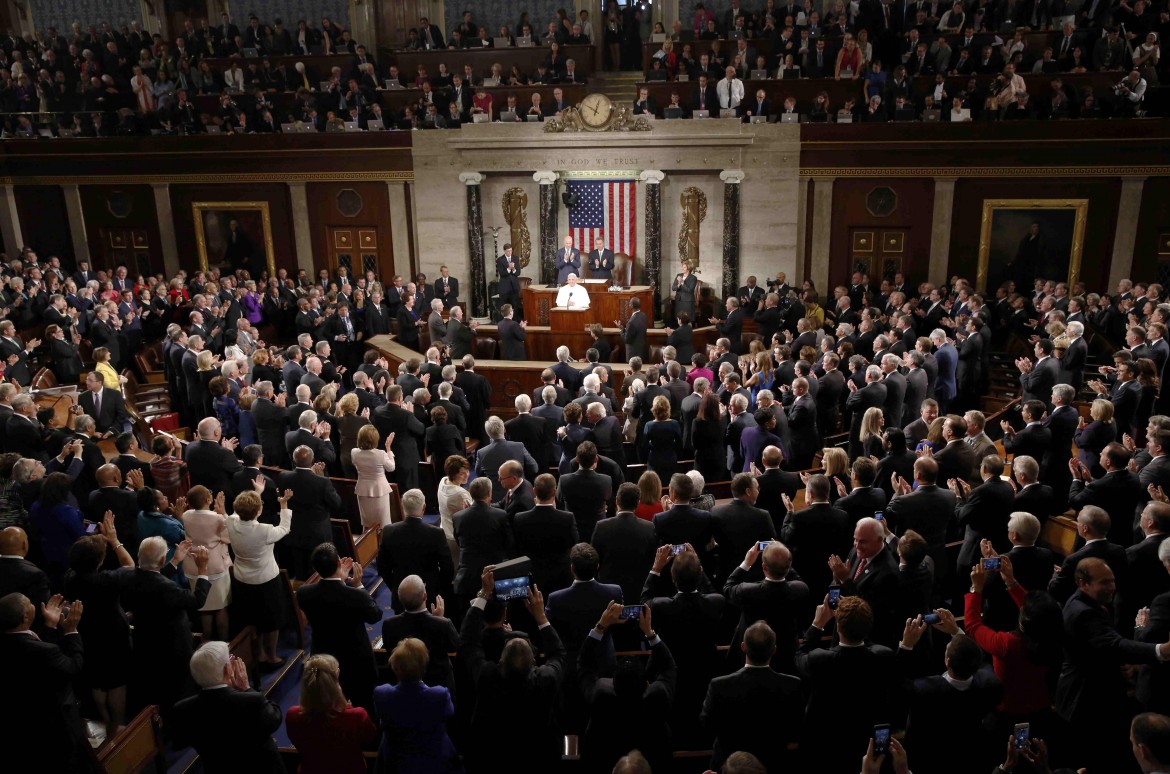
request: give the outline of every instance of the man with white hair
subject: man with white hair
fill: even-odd
[[[934,355],[938,370],[938,374],[935,385],[935,398],[938,402],[940,414],[946,414],[950,404],[955,398],[957,394],[957,386],[958,350],[948,341],[945,331],[936,328],[931,333],[929,337],[935,350]]]
[[[310,409],[302,412],[297,419],[298,428],[285,434],[285,447],[290,459],[297,446],[305,445],[311,449],[315,460],[324,463],[328,466],[334,465],[337,459],[336,452],[330,439],[331,426],[328,422],[318,421],[317,411]]]
[[[863,418],[869,408],[883,409],[887,395],[887,387],[882,380],[883,372],[881,367],[874,365],[867,366],[865,375],[866,385],[859,389],[851,379],[847,382],[850,394],[846,399],[845,406],[851,413],[849,444],[849,457],[854,460],[863,453],[860,437]]]
[[[590,300],[588,292],[584,287],[578,284],[578,276],[574,273],[569,273],[566,282],[557,293],[556,304],[557,308],[582,309],[588,309],[590,305]]]
[[[453,306],[450,311],[450,318],[447,323],[444,341],[450,346],[450,356],[453,361],[459,360],[471,353],[471,343],[475,338],[478,322],[473,320],[468,324],[464,324],[464,314],[462,308],[458,306]]]
[[[425,585],[424,590],[428,597],[438,600],[441,593],[450,593],[454,576],[454,567],[451,550],[443,528],[429,525],[422,520],[426,507],[425,495],[418,489],[410,489],[403,493],[401,499],[404,518],[384,528],[377,561],[378,571],[389,588],[397,588],[407,576],[413,575],[421,578]],[[407,610],[401,597],[393,596],[391,602],[396,614]]]
[[[605,407],[607,415],[613,412],[612,404],[609,399],[600,394],[600,377],[591,373],[584,376],[582,385],[584,391],[581,396],[573,400],[573,403],[580,405],[583,411],[592,403],[600,403]]]
[[[532,454],[537,463],[538,470],[542,472],[546,471],[551,461],[550,450],[555,434],[555,429],[550,427],[544,418],[532,414],[532,400],[526,393],[516,396],[514,403],[518,415],[504,423],[507,440],[523,444]]]
[[[326,380],[322,378],[323,364],[320,358],[316,356],[309,356],[305,363],[305,372],[301,377],[299,386],[308,386],[310,393],[310,400],[315,400],[318,396],[326,384]]]
[[[187,680],[187,669],[193,646],[189,615],[203,607],[211,587],[207,574],[208,552],[205,547],[192,548],[190,541],[184,541],[177,546],[170,562],[166,560],[168,545],[161,536],[143,539],[138,550],[138,567],[122,567],[114,571],[122,605],[134,618],[133,644],[135,653],[130,679],[131,690],[141,689],[141,701],[159,704],[165,713],[179,699]],[[173,579],[179,567],[189,555],[197,566],[194,589],[176,584]]]
[[[397,588],[397,595],[404,612],[385,619],[382,625],[382,647],[389,652],[401,641],[408,638],[420,639],[427,648],[429,658],[423,681],[430,686],[445,686],[451,691],[455,690],[453,667],[448,654],[457,651],[459,644],[458,633],[453,623],[445,615],[445,602],[442,596],[435,597],[434,603],[428,606],[429,597],[425,583],[419,575],[413,574],[402,579]]]
[[[1027,512],[1016,510],[1011,513],[1007,523],[1007,536],[1012,548],[1003,555],[1010,559],[1014,581],[1026,589],[1045,589],[1052,575],[1057,559],[1053,552],[1042,546],[1036,545],[1041,533],[1041,522],[1037,517]],[[984,623],[1001,631],[1011,631],[1018,625],[1019,605],[1010,598],[1003,579],[998,573],[989,573],[984,589]],[[993,556],[999,553],[993,546],[984,546],[982,556]]]
[[[442,300],[438,298],[433,298],[430,303],[431,311],[427,318],[427,326],[431,342],[435,343],[446,340],[447,332],[447,323],[442,316],[444,305]]]
[[[558,347],[556,351],[557,363],[550,368],[563,388],[569,391],[570,395],[576,395],[584,377],[580,369],[572,365],[572,358],[570,349],[563,345]]]
[[[226,439],[222,437],[222,428],[219,420],[213,417],[208,417],[200,421],[197,427],[198,439],[188,445],[185,458],[189,469],[192,486],[201,485],[205,486],[213,493],[232,491],[231,479],[243,466],[233,453],[239,444],[237,439]]]
[[[488,478],[492,483],[492,502],[500,501],[505,495],[507,488],[502,485],[499,479],[499,469],[506,461],[513,460],[523,464],[524,478],[532,480],[540,471],[535,460],[523,443],[505,440],[505,423],[498,417],[493,415],[485,422],[484,427],[489,443],[478,451],[476,458],[476,475]]]
[[[266,771],[281,770],[281,759],[272,736],[284,718],[280,705],[250,687],[246,664],[239,658],[231,654],[228,644],[221,641],[211,641],[202,645],[190,658],[190,675],[201,689],[199,694],[182,700],[174,708],[174,738],[179,745],[195,747],[206,771]]]
[[[1061,362],[1061,370],[1066,376],[1067,380],[1078,392],[1084,384],[1084,370],[1087,358],[1088,350],[1087,344],[1083,338],[1084,330],[1083,323],[1074,321],[1066,324],[1065,335],[1068,341],[1067,347]],[[1153,330],[1156,325],[1160,328],[1159,332],[1164,333],[1164,327],[1159,322],[1150,326],[1151,339],[1148,343],[1152,350],[1156,346],[1153,338]],[[1167,347],[1163,340],[1161,348]]]

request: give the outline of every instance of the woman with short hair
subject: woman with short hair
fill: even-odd
[[[355,493],[363,526],[367,530],[389,525],[392,520],[389,498],[391,488],[386,474],[395,472],[395,459],[391,448],[396,433],[389,433],[382,448],[378,448],[379,432],[373,425],[364,425],[357,434],[357,446],[351,452],[351,459],[357,474]]]
[[[265,479],[260,476],[252,491],[244,491],[235,497],[232,514],[226,518],[227,536],[235,554],[232,576],[233,617],[240,626],[254,626],[260,635],[258,662],[275,667],[284,661],[276,655],[279,631],[286,619],[287,592],[274,555],[274,545],[290,533],[292,513],[287,504],[293,491],[278,492],[279,524],[271,525],[258,520],[262,507],[261,495]]]
[[[229,640],[228,617],[227,607],[231,598],[231,577],[229,571],[232,563],[228,550],[230,539],[227,530],[224,503],[225,493],[218,493],[214,500],[208,487],[198,485],[189,490],[186,503],[191,507],[181,517],[188,538],[195,546],[208,548],[208,562],[205,574],[211,583],[211,589],[200,611],[202,615],[202,631],[206,639]],[[183,569],[193,591],[200,573],[197,569],[195,557],[189,554],[183,563]]]
[[[1100,464],[1100,457],[1105,448],[1117,438],[1117,429],[1114,420],[1114,406],[1108,399],[1098,398],[1092,402],[1090,410],[1091,421],[1087,423],[1083,417],[1079,418],[1077,431],[1074,438],[1078,453],[1078,460],[1088,468],[1094,478],[1099,478],[1106,473]]]
[[[362,750],[376,739],[378,730],[364,708],[354,706],[346,699],[339,682],[340,667],[336,658],[328,654],[314,654],[305,663],[301,679],[300,703],[289,709],[286,715],[287,733],[300,758],[298,774],[365,774],[367,768]]]
[[[397,685],[384,684],[374,690],[374,702],[378,713],[382,737],[378,762],[379,771],[400,774],[445,774],[463,771],[458,755],[447,731],[447,722],[455,713],[450,691],[444,686],[429,686],[422,682],[429,659],[427,648],[421,640],[411,637],[399,642],[390,655],[390,666],[397,679]]]
[[[677,467],[678,451],[682,444],[682,431],[680,423],[671,417],[670,400],[664,395],[658,395],[653,400],[651,410],[653,418],[643,429],[648,449],[647,458],[647,468],[655,471],[662,478],[669,479]]]

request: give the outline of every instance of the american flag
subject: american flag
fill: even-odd
[[[599,236],[605,239],[606,246],[615,253],[635,254],[636,181],[587,181],[569,180],[569,191],[578,195],[577,205],[569,212],[569,233],[583,257],[593,249],[595,239]]]

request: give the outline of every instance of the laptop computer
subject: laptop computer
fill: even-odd
[[[483,87],[498,87],[500,84],[500,79],[493,77],[485,77],[483,80]]]
[[[222,129],[219,125],[210,124],[206,126],[206,134],[222,134]]]
[[[684,72],[680,72],[677,77],[677,82],[689,82],[689,74]]]
[[[317,131],[316,125],[310,122],[306,122],[301,124],[298,131],[301,133],[316,133]]]
[[[240,48],[240,54],[245,58],[259,58],[259,52],[257,48],[252,47]]]
[[[752,69],[750,75],[750,80],[767,80],[769,76],[768,75],[768,71],[765,69]]]
[[[925,122],[939,122],[941,119],[941,111],[937,109],[931,109],[923,111],[922,120]]]
[[[758,115],[750,116],[750,124],[766,124],[769,120],[767,116]]]
[[[732,40],[739,40],[745,37],[744,31],[736,29],[738,30],[732,30],[727,34],[727,39]]]
[[[782,113],[779,118],[779,122],[784,123],[799,123],[800,119],[799,114],[795,113]]]
[[[515,111],[505,110],[500,112],[500,120],[503,122],[516,122],[517,118],[517,115]]]
[[[494,37],[493,40],[493,46],[496,48],[506,48],[511,47],[512,43],[510,38],[506,37]]]
[[[848,111],[839,111],[836,115],[836,122],[840,124],[849,123],[853,123],[853,114]]]
[[[296,132],[296,123],[281,123],[280,126],[282,133],[289,134]]]
[[[367,124],[367,129],[370,131],[380,131],[384,130],[384,122],[380,120],[370,120]]]
[[[710,117],[710,110],[695,110],[692,114],[692,118],[700,118],[705,119]]]
[[[678,119],[682,117],[682,112],[681,108],[669,107],[664,108],[664,119]]]
[[[74,135],[74,130],[67,128],[60,128],[58,136],[61,138],[72,138]]]
[[[477,113],[472,115],[472,123],[490,123],[491,119],[490,114],[486,113]]]
[[[38,129],[38,135],[41,137],[50,138],[54,137],[51,129],[43,127]]]
[[[719,118],[724,119],[738,119],[737,110],[728,108],[730,109],[721,109],[719,112]]]
[[[650,40],[651,43],[661,43],[665,41],[666,37],[666,33],[652,33]]]
[[[400,90],[404,88],[403,84],[396,79],[389,79],[389,78],[385,80],[385,88],[388,90]]]
[[[952,110],[951,117],[951,122],[963,122],[969,120],[971,115],[971,112],[969,108],[961,108],[957,114]]]
[[[527,114],[524,119],[528,122],[538,122],[542,121],[542,116],[531,114]]]
[[[894,115],[894,121],[912,121],[916,119],[916,113],[914,108],[910,107],[904,107],[906,108],[896,109]]]
[[[360,123],[355,121],[349,121],[344,122],[345,132],[357,132],[361,131]]]
[[[517,43],[517,47],[533,47],[534,44],[532,38],[529,36],[520,36],[516,38]]]

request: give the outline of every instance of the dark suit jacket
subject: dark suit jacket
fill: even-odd
[[[116,433],[121,432],[126,423],[130,422],[122,394],[118,391],[103,387],[101,394],[101,407],[100,416],[95,415],[94,408],[94,396],[91,391],[85,390],[79,395],[78,402],[82,407],[85,413],[95,419],[96,430],[99,434],[112,431]]]
[[[648,569],[652,564],[659,543],[652,523],[638,518],[631,512],[619,512],[616,516],[600,520],[595,527],[590,542],[599,554],[600,562],[597,576],[603,583],[619,585],[622,589],[624,599],[631,600],[637,598]]]
[[[1052,577],[1048,585],[1048,592],[1063,604],[1077,593],[1074,575],[1077,564],[1083,559],[1093,557],[1103,559],[1114,572],[1118,588],[1126,588],[1128,581],[1128,564],[1125,549],[1106,540],[1097,540],[1087,543],[1079,550],[1068,555],[1061,564],[1060,568]]]
[[[854,524],[846,512],[828,503],[814,503],[802,510],[789,513],[784,519],[781,539],[793,552],[793,567],[809,587],[814,597],[823,596],[832,579],[827,564],[830,555],[845,556],[850,549]]]
[[[890,644],[897,642],[903,630],[904,620],[899,620],[895,611],[899,609],[898,595],[900,586],[898,560],[894,550],[887,545],[867,565],[858,578],[853,577],[860,559],[854,550],[846,560],[850,570],[849,578],[841,585],[843,596],[855,595],[860,596],[868,602],[874,613],[874,628],[871,638],[875,641]]]
[[[37,612],[37,621],[40,621],[40,605],[48,601],[50,597],[49,579],[45,572],[28,560],[21,558],[1,558],[0,563],[0,597],[12,593],[22,593],[35,605]]]
[[[768,771],[782,771],[793,757],[786,747],[798,738],[803,716],[801,680],[791,675],[781,674],[771,669],[745,667],[737,672],[711,680],[700,718],[704,726],[715,738],[711,767],[717,771],[731,753],[742,750],[756,755]]]
[[[944,487],[948,485],[951,479],[960,479],[974,486],[980,479],[979,469],[980,463],[974,448],[967,444],[963,438],[950,442],[944,447],[934,453],[934,458],[938,466],[938,480]]]
[[[174,681],[161,689],[177,697],[189,674],[189,660],[193,650],[191,628],[189,615],[203,607],[211,587],[208,580],[198,580],[193,591],[177,584],[167,575],[131,567],[115,569],[122,607],[134,617],[133,643],[135,655],[135,673],[146,679]]]
[[[514,550],[517,555],[526,555],[531,559],[534,581],[543,593],[547,595],[571,585],[573,580],[570,568],[569,550],[581,540],[573,513],[550,506],[536,506],[516,514],[512,519]]]
[[[714,520],[711,513],[686,504],[676,504],[668,510],[655,514],[653,522],[659,545],[668,544],[674,545],[688,543],[699,553],[704,565],[709,566],[709,554],[706,548],[713,534]]]
[[[448,618],[433,615],[424,611],[402,613],[386,619],[382,624],[383,648],[389,652],[402,640],[411,637],[422,640],[427,648],[429,659],[423,681],[430,686],[442,685],[454,692],[455,685],[454,674],[449,654],[457,650],[459,643],[458,633],[453,624]]]
[[[948,529],[954,517],[957,499],[953,493],[939,486],[921,486],[907,495],[894,495],[886,509],[886,517],[890,528],[897,534],[902,534],[908,529],[915,529],[927,542],[929,555],[934,558],[936,569],[944,577],[950,576],[944,567],[946,560],[946,545]]]
[[[765,620],[776,634],[777,650],[771,662],[772,668],[788,673],[792,672],[798,637],[808,619],[808,612],[815,602],[806,583],[791,577],[782,581],[764,580],[757,582],[748,582],[748,574],[739,566],[726,579],[722,592],[729,604],[741,611],[731,646],[730,657],[738,664],[742,659],[739,646],[748,627],[758,620]]]
[[[525,343],[526,339],[526,331],[513,319],[501,319],[498,325],[498,332],[501,349],[501,358],[507,360],[526,360],[527,356]]]
[[[453,515],[454,532],[460,548],[460,557],[455,579],[455,593],[470,596],[478,589],[483,568],[490,564],[496,564],[513,556],[513,538],[507,515],[504,511],[482,503],[477,503]]]
[[[726,580],[743,560],[744,556],[751,545],[759,541],[776,539],[776,534],[770,514],[767,510],[751,505],[744,500],[734,499],[730,502],[717,507],[711,512],[713,523],[713,534],[717,544],[719,553],[716,578]]]
[[[1140,517],[1142,488],[1138,475],[1126,469],[1106,473],[1103,477],[1091,481],[1087,484],[1079,480],[1073,480],[1070,486],[1068,505],[1078,511],[1086,505],[1094,505],[1102,508],[1110,515],[1109,541],[1122,546],[1131,545],[1135,539],[1135,523]]]
[[[909,716],[906,739],[907,748],[915,750],[920,760],[949,760],[948,769],[966,774],[982,774],[986,768],[981,760],[963,760],[952,755],[955,743],[969,743],[973,735],[983,736],[981,720],[1002,700],[1003,686],[988,664],[976,671],[969,688],[961,691],[954,687],[940,674],[914,680],[905,688],[909,698]]]
[[[886,492],[875,482],[874,486],[857,488],[837,500],[833,504],[836,508],[844,511],[848,514],[851,527],[863,518],[873,517],[876,512],[884,512],[887,502]]]
[[[1164,664],[1150,664],[1143,667],[1138,677],[1137,688],[1137,697],[1146,710],[1165,714],[1170,707],[1170,672]],[[1147,626],[1137,631],[1135,638],[1144,643],[1160,644],[1170,639],[1170,591],[1159,595],[1151,602],[1149,620]]]
[[[0,657],[10,664],[19,664],[20,668],[11,670],[3,712],[6,732],[23,741],[8,752],[10,764],[24,771],[42,767],[62,771],[80,771],[89,762],[85,731],[72,688],[73,682],[81,676],[84,650],[81,634],[57,636],[54,632],[49,642],[26,633],[0,633]]]
[[[230,492],[232,476],[243,467],[232,451],[213,441],[198,440],[188,444],[184,457],[188,466],[191,486],[204,485],[214,494],[220,492]]]
[[[22,415],[10,414],[6,420],[4,434],[4,451],[16,453],[22,456],[43,461],[47,459],[40,425],[35,419],[26,417]]]
[[[340,682],[345,694],[355,706],[372,707],[372,697],[377,677],[370,638],[365,625],[382,622],[382,609],[364,588],[354,588],[343,582],[324,578],[316,583],[300,586],[296,592],[297,600],[313,631],[312,653],[330,653],[339,661],[341,672]]]
[[[627,360],[634,357],[641,357],[644,361],[648,352],[646,338],[648,321],[645,313],[640,310],[635,314],[632,313],[625,327],[623,338],[626,344],[625,356]]]
[[[498,440],[481,447],[477,452],[475,469],[476,475],[486,477],[493,483],[492,499],[498,501],[503,497],[505,492],[498,480],[499,467],[506,461],[518,461],[523,465],[525,477],[531,481],[541,472],[538,468],[537,463],[524,444],[506,440]]]
[[[1046,589],[1058,559],[1050,549],[1038,546],[1015,546],[1006,554],[1011,560],[1016,581],[1026,590]],[[1013,631],[1018,624],[1019,606],[1011,598],[999,573],[989,573],[985,584],[983,613],[984,623],[997,631]]]
[[[398,610],[400,606],[397,593],[399,583],[408,575],[419,575],[426,585],[428,597],[433,600],[439,594],[450,596],[454,575],[454,567],[450,549],[442,528],[428,525],[420,518],[405,518],[384,528],[379,549],[377,564],[379,573],[386,582]]]
[[[865,413],[868,408],[875,407],[880,409],[884,406],[887,394],[887,388],[885,384],[880,382],[873,382],[849,394],[845,401],[845,406],[851,413],[850,429],[849,452],[851,459],[860,456],[862,452],[860,437],[861,424]]]
[[[576,520],[579,535],[592,535],[595,525],[606,516],[609,501],[613,499],[613,484],[610,476],[591,470],[580,470],[564,475],[560,479],[558,489],[558,503],[560,507],[573,513]]]
[[[331,517],[341,514],[342,500],[330,480],[324,476],[318,476],[308,468],[299,468],[280,474],[276,483],[279,490],[291,489],[294,495],[287,505],[293,512],[291,530],[285,540],[290,547],[311,550],[321,543],[332,542]]]
[[[89,492],[86,504],[83,509],[88,520],[100,523],[107,510],[114,512],[116,531],[132,555],[136,556],[139,542],[137,530],[137,518],[139,509],[136,492],[118,487],[100,487]],[[230,494],[230,490],[226,490],[225,497]]]
[[[623,602],[621,586],[600,583],[595,579],[574,584],[547,597],[546,610],[549,621],[560,636],[570,652],[579,651],[584,640],[611,601]]]
[[[981,539],[990,539],[997,552],[1005,552],[1011,547],[1007,539],[1007,524],[1015,503],[1015,494],[1009,483],[995,476],[972,489],[968,497],[957,502],[955,514],[957,526],[965,528],[964,541],[958,557],[958,573],[960,577],[981,557],[980,544]]]
[[[176,704],[174,711],[175,727],[173,731],[176,744],[194,747],[199,754],[206,771],[246,770],[260,772],[284,772],[283,764],[272,735],[282,723],[283,715],[280,705],[254,690],[238,691],[231,687],[205,690]]]
[[[285,435],[289,428],[287,411],[266,398],[257,398],[252,405],[251,411],[257,430],[258,439],[263,449],[264,460],[267,465],[284,468],[289,467],[289,459],[285,446]]]
[[[1060,379],[1060,362],[1056,357],[1048,356],[1039,363],[1027,374],[1021,374],[1019,378],[1023,391],[1023,400],[1040,400],[1051,410],[1051,389]]]
[[[1150,604],[1155,597],[1170,590],[1170,575],[1158,558],[1158,550],[1162,542],[1167,538],[1166,534],[1154,533],[1126,550],[1128,568],[1127,573],[1128,581],[1126,589],[1119,591],[1119,597],[1116,603],[1119,611],[1118,619],[1124,634],[1130,632],[1137,610]]]

